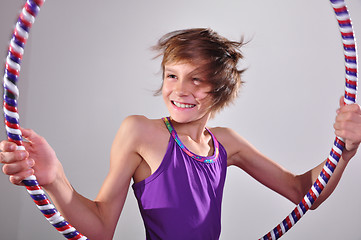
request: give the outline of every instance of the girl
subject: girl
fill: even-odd
[[[238,134],[227,128],[206,128],[208,120],[234,100],[242,83],[241,78],[242,71],[237,68],[238,61],[243,57],[239,49],[244,43],[230,41],[220,36],[210,29],[189,29],[170,33],[162,37],[155,48],[162,55],[163,81],[160,91],[171,116],[161,119],[149,119],[143,116],[131,116],[125,119],[121,125],[112,145],[110,170],[95,200],[89,200],[75,191],[65,176],[62,166],[55,153],[44,139],[31,130],[22,129],[23,135],[29,142],[25,143],[26,151],[16,151],[16,144],[6,141],[1,142],[0,160],[3,164],[3,172],[10,176],[10,181],[18,186],[25,177],[35,174],[39,183],[48,193],[59,210],[77,229],[91,239],[112,239],[132,178],[134,182],[132,186],[143,218],[147,239],[218,239],[221,231],[221,206],[223,189],[227,167],[233,165],[239,167],[261,183],[297,204],[307,192],[318,175],[324,163],[301,175],[296,175],[288,171],[262,154]],[[313,206],[314,209],[327,198],[335,188],[349,160],[354,156],[361,141],[361,110],[357,104],[345,106],[341,102],[334,126],[336,135],[345,139],[346,147],[338,166],[327,186]]]

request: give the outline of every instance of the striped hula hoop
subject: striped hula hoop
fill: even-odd
[[[24,51],[25,45],[29,36],[29,32],[41,7],[46,0],[27,0],[21,12],[17,22],[9,45],[8,54],[6,58],[5,71],[3,79],[4,93],[4,98],[3,107],[5,118],[5,125],[9,141],[17,143],[17,150],[25,150],[22,139],[22,135],[19,124],[19,116],[17,108],[17,100],[19,96],[19,91],[16,85],[17,84],[20,71],[20,66]],[[55,207],[50,201],[38,183],[36,177],[33,175],[23,180],[23,182],[28,192],[38,208],[49,222],[51,224],[66,238],[72,240],[86,240],[87,238],[81,234],[64,219]]]
[[[24,48],[29,35],[29,31],[32,26],[39,11],[45,0],[27,0],[27,1],[21,12],[15,27],[12,38],[10,42],[5,67],[5,72],[3,80],[4,84],[4,102],[3,107],[5,118],[5,125],[9,141],[14,142],[18,145],[18,150],[25,150],[22,140],[22,135],[19,124],[19,116],[17,108],[17,100],[19,96],[19,91],[16,85],[20,72],[20,65],[24,52]],[[345,144],[341,138],[336,137],[328,158],[319,176],[309,191],[291,213],[278,225],[272,230],[262,237],[260,240],[272,240],[277,239],[284,235],[287,231],[297,223],[300,219],[311,207],[326,185],[335,169],[342,154]],[[330,0],[332,6],[335,12],[342,38],[345,58],[345,67],[346,71],[344,100],[345,104],[351,104],[356,101],[357,85],[357,56],[355,40],[350,17],[346,6],[343,0]],[[35,178],[34,174],[23,181],[28,192],[39,209],[50,223],[66,238],[72,240],[84,240],[88,238],[81,234],[64,219],[47,197]]]
[[[282,236],[299,221],[302,216],[308,211],[319,196],[331,177],[338,163],[346,143],[341,138],[336,137],[332,148],[324,166],[316,181],[314,183],[308,192],[301,201],[294,209],[281,223],[261,238],[258,240],[273,240],[278,239]],[[330,0],[333,9],[337,19],[342,39],[345,61],[345,83],[344,104],[350,104],[355,103],[357,91],[357,57],[356,44],[351,21],[347,7],[344,2],[344,0]]]

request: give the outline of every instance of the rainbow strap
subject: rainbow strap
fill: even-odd
[[[178,145],[187,155],[196,160],[200,162],[207,163],[213,163],[217,160],[219,153],[219,144],[217,140],[213,134],[206,127],[206,130],[211,134],[214,145],[214,153],[212,156],[206,157],[197,155],[190,151],[181,141],[179,137],[171,123],[169,117],[164,117],[163,120],[172,136]]]

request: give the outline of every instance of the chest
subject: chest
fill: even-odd
[[[159,167],[163,159],[166,152],[169,139],[169,134],[162,134],[164,135],[159,135],[153,138],[151,136],[140,148],[139,154],[142,159],[140,164],[133,175],[133,179],[135,183],[136,183],[145,179],[154,173]]]
[[[179,144],[184,146],[184,148],[188,150],[195,155],[206,157],[208,157],[214,155],[214,144],[212,139],[211,136],[207,136],[206,138],[199,142],[195,141],[192,139],[186,136],[179,135],[177,136],[180,142]]]
[[[209,193],[219,192],[215,195],[221,196],[227,169],[226,159],[227,157],[223,148],[222,145],[217,153],[211,156],[207,157],[198,156],[188,152],[188,149],[184,149],[171,137],[165,154],[163,157],[159,167],[149,176],[141,181],[135,183],[133,186],[137,193],[141,195],[146,193],[157,194],[150,199],[158,199],[158,194],[165,195],[162,193],[169,191],[166,195],[168,200],[172,195],[174,198],[171,202],[175,202],[181,199],[185,194],[179,196],[179,192],[185,191],[189,191],[187,197],[180,202],[191,200],[191,202],[195,199],[192,197],[207,197]]]
[[[140,209],[148,234],[157,233],[155,239],[218,239],[220,230],[221,205],[226,172],[225,155],[222,147],[220,156],[214,163],[208,163],[199,161],[188,155],[175,141],[171,139],[168,146],[166,153],[158,170],[148,178],[143,181],[133,184],[133,189],[139,205]]]
[[[153,139],[149,139],[146,145],[140,152],[141,157],[143,159],[141,163],[138,167],[133,177],[134,182],[138,182],[143,180],[147,178],[153,174],[160,166],[167,151],[168,146],[170,141],[172,137],[168,132],[167,134],[161,135]],[[214,145],[212,139],[210,138],[202,144],[197,143],[191,139],[187,137],[178,136],[179,141],[178,144],[183,145],[186,152],[188,150],[190,154],[194,154],[196,156],[201,156],[208,157],[214,155]]]

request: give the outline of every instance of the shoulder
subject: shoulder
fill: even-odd
[[[136,115],[127,117],[122,123],[114,140],[111,152],[112,162],[114,162],[114,166],[120,166],[119,169],[125,168],[132,169],[132,175],[136,183],[137,182],[146,178],[147,177],[158,168],[167,148],[167,142],[169,141],[170,135],[162,119],[149,119],[143,116]]]
[[[159,128],[160,128],[164,127],[164,123],[162,119],[150,119],[142,115],[133,115],[126,117],[123,121],[120,127],[120,129],[126,129],[130,130],[135,133],[139,133],[148,132],[159,130]]]
[[[237,132],[230,128],[220,127],[215,127],[210,129],[211,133],[212,132],[219,142],[220,142],[224,145],[227,145],[231,143],[234,143],[234,141],[242,141],[244,140]]]
[[[163,136],[168,137],[169,134],[162,119],[150,119],[144,116],[138,115],[132,115],[125,118],[121,124],[117,133],[114,140],[113,144],[117,145],[122,144],[122,145],[126,144],[130,148],[138,152],[139,148],[143,146],[149,146],[155,139],[159,139]]]
[[[224,146],[226,150],[228,155],[232,155],[233,152],[232,147],[237,139],[237,137],[240,137],[234,130],[230,128],[220,127],[213,127],[215,128],[211,128],[210,130],[219,142]]]
[[[152,124],[152,120],[142,115],[129,115],[131,116],[127,116],[123,121],[121,125],[121,128],[131,128],[136,126],[138,127],[142,127],[145,125],[150,125]]]
[[[238,161],[244,158],[248,158],[246,157],[253,154],[250,154],[256,150],[248,141],[235,131],[234,130],[230,128],[220,127],[216,127],[210,129],[217,139],[224,147],[226,151],[228,156],[228,160],[229,164],[234,164],[234,160]]]
[[[133,115],[126,117],[121,124],[118,131],[117,136],[126,136],[129,140],[133,139],[134,140],[140,141],[145,140],[149,138],[153,138],[157,135],[165,130],[163,120],[161,119],[150,119],[144,116],[140,115]]]

